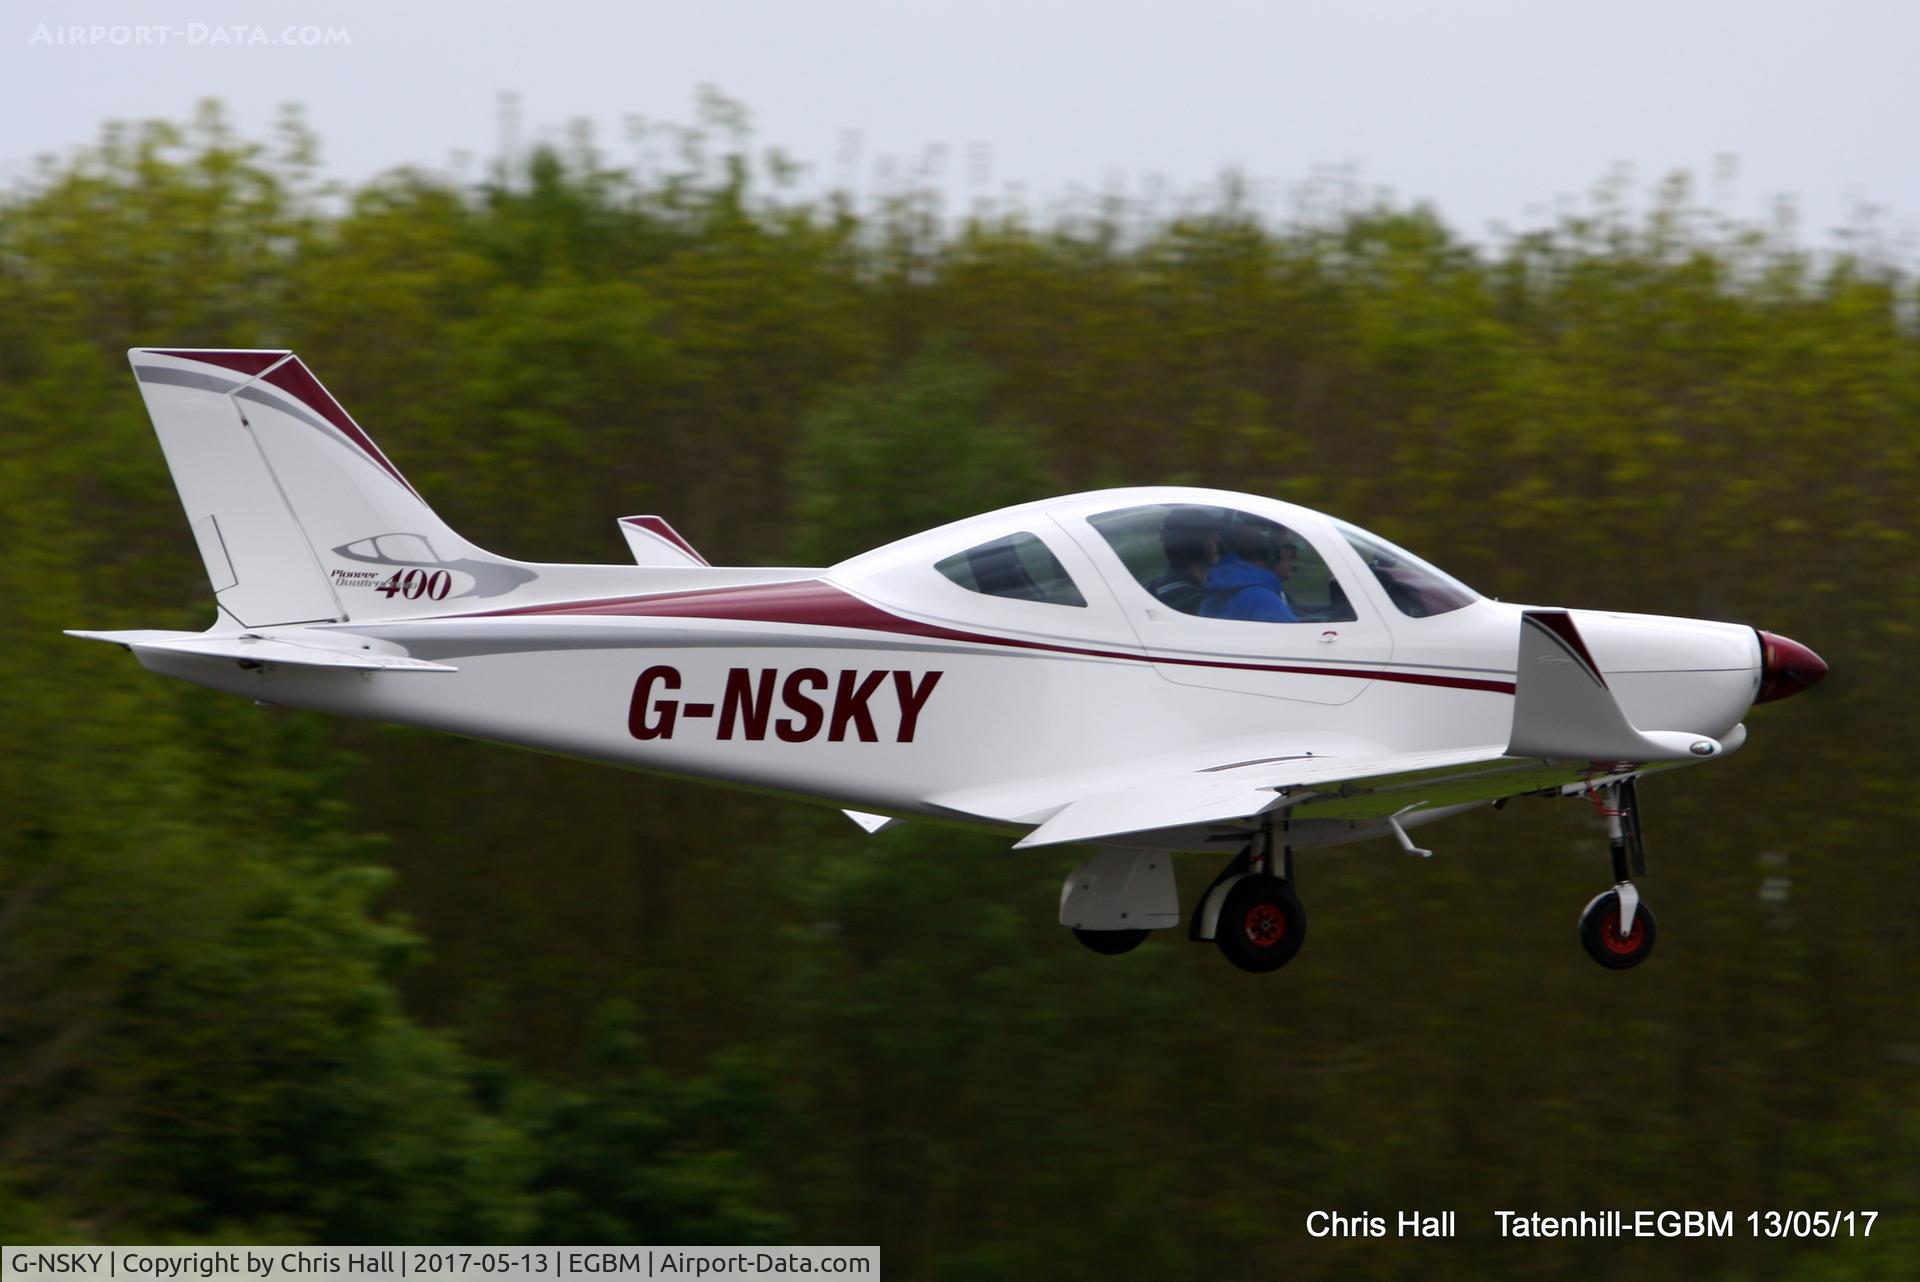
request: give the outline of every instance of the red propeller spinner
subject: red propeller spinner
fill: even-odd
[[[1828,665],[1810,648],[1789,638],[1757,629],[1762,655],[1760,686],[1754,702],[1758,704],[1785,698],[1805,690],[1818,683],[1828,672]]]

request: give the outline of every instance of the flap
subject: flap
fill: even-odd
[[[1454,750],[1346,756],[1300,756],[1172,771],[1068,804],[1018,843],[1017,848],[1096,840],[1192,826],[1246,821],[1280,808],[1297,808],[1302,818],[1352,818],[1391,814],[1410,805],[1458,804],[1461,800],[1489,799],[1551,785],[1550,781],[1533,779],[1541,763],[1509,759],[1498,744]],[[1564,768],[1550,773],[1575,780],[1584,771]]]

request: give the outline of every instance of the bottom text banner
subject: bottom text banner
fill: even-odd
[[[0,1281],[9,1282],[50,1279],[60,1282],[201,1282],[230,1278],[242,1282],[393,1282],[396,1278],[424,1282],[633,1282],[640,1279],[719,1279],[793,1277],[880,1279],[879,1246],[658,1246],[498,1248],[473,1246],[401,1247],[306,1247],[284,1246],[206,1247],[96,1247],[0,1245]]]

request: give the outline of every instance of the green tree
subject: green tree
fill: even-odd
[[[530,1183],[538,1214],[530,1240],[548,1243],[635,1243],[748,1244],[792,1240],[793,1222],[767,1210],[770,1183],[757,1172],[771,1156],[765,1135],[774,1106],[763,1071],[739,1053],[724,1058],[707,1073],[681,1080],[662,1072],[647,1055],[636,1012],[616,1002],[599,1013],[584,1075],[576,1084],[526,1087],[522,1116],[540,1148],[540,1165]]]
[[[994,410],[991,370],[936,345],[913,358],[894,381],[856,386],[837,393],[807,415],[793,469],[796,561],[822,566],[953,518],[1045,496],[1048,488],[1038,430]]]

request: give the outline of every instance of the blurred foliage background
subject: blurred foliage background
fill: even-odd
[[[403,171],[348,190],[329,185],[297,115],[267,140],[238,138],[212,105],[188,123],[121,126],[0,193],[0,755],[0,1238],[18,1241],[881,1242],[892,1278],[1124,1276],[1886,1278],[1920,1270],[1920,1029],[1916,1029],[1915,701],[1901,665],[1920,628],[1913,517],[1920,424],[1920,293],[1909,265],[1868,238],[1820,251],[1703,209],[1683,177],[1642,209],[1614,196],[1493,246],[1460,239],[1432,210],[1341,192],[1276,217],[1231,181],[1182,201],[949,210],[907,181],[871,204],[801,191],[791,164],[758,152],[738,107],[710,97],[690,125],[656,128],[639,163],[613,164],[586,137],[500,159],[481,183]],[[523,559],[623,561],[614,516],[658,510],[717,563],[815,564],[998,503],[1118,483],[1212,483],[1300,501],[1376,528],[1500,598],[1746,620],[1813,644],[1835,671],[1812,695],[1758,711],[1741,757],[1645,789],[1662,949],[1641,971],[1605,974],[1575,944],[1573,917],[1606,879],[1605,842],[1585,805],[1526,801],[1437,829],[1430,863],[1378,843],[1302,857],[1314,941],[1286,973],[1256,980],[1168,934],[1123,959],[1085,953],[1052,921],[1058,884],[1076,856],[911,825],[868,839],[835,813],[399,730],[266,711],[144,674],[123,653],[62,638],[61,627],[202,627],[209,593],[122,351],[135,344],[295,347],[457,529]],[[1870,1241],[1498,1242],[1492,1210],[1880,1210]],[[1308,1238],[1311,1210],[1462,1212],[1454,1243]]]

